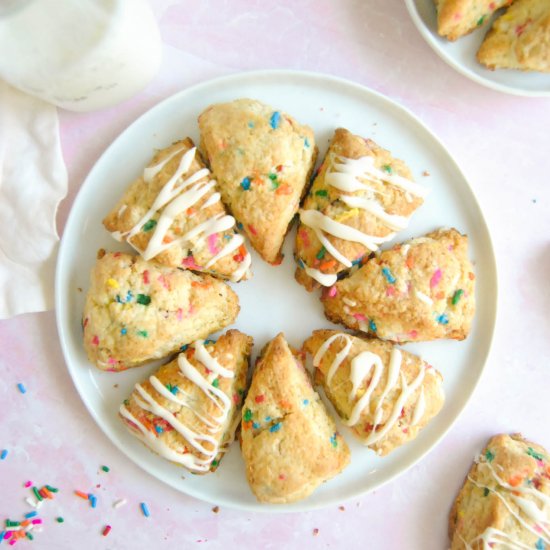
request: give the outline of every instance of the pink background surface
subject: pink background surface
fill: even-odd
[[[214,514],[211,504],[192,499],[156,481],[122,456],[95,425],[76,393],[66,369],[57,338],[54,312],[31,314],[0,322],[0,426],[0,448],[10,452],[0,464],[0,518],[18,519],[30,509],[23,499],[30,493],[22,485],[28,478],[40,486],[47,483],[62,489],[55,500],[41,507],[45,525],[33,543],[41,548],[187,548],[202,544],[210,548],[310,548],[446,549],[447,513],[474,455],[493,433],[518,431],[550,448],[548,383],[550,284],[550,217],[548,179],[550,172],[550,99],[530,99],[505,95],[479,86],[453,71],[427,46],[414,27],[403,4],[397,0],[287,1],[154,1],[164,43],[164,59],[159,75],[143,93],[114,108],[90,114],[60,113],[62,144],[70,180],[69,195],[60,207],[59,226],[61,230],[74,198],[89,169],[112,140],[135,118],[162,99],[193,84],[221,75],[250,69],[285,68],[324,72],[357,81],[408,107],[430,127],[453,154],[477,194],[492,233],[499,270],[499,316],[492,354],[482,381],[463,415],[440,444],[419,464],[388,485],[357,500],[316,512],[271,515],[223,509]],[[75,489],[97,493],[100,502],[95,510],[72,494]],[[141,501],[147,501],[152,517],[145,519],[138,508]],[[127,506],[115,510],[111,505],[117,498],[127,498]],[[100,534],[105,524],[113,525],[106,539]],[[16,388],[19,381],[29,389],[24,396]],[[109,474],[99,471],[102,464],[110,466]],[[56,516],[64,516],[65,524],[55,523]]]

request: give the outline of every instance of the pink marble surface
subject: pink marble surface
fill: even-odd
[[[59,211],[60,230],[83,179],[103,150],[130,122],[160,100],[188,86],[219,75],[253,69],[288,68],[324,72],[355,80],[396,100],[416,113],[440,138],[455,157],[476,192],[492,232],[499,269],[499,317],[493,351],[481,383],[466,410],[442,442],[424,460],[394,482],[362,498],[321,511],[276,515],[221,509],[215,514],[211,505],[185,496],[148,476],[116,450],[91,419],[75,391],[58,344],[54,313],[31,314],[0,322],[0,398],[1,448],[10,451],[0,465],[0,516],[16,519],[29,510],[23,483],[28,479],[62,488],[56,499],[40,509],[46,525],[33,542],[40,548],[187,548],[202,545],[212,548],[358,548],[432,550],[447,548],[447,512],[473,457],[492,433],[520,431],[549,448],[548,360],[550,353],[548,310],[550,306],[550,192],[548,188],[550,99],[528,99],[501,94],[479,86],[453,71],[431,51],[414,28],[402,2],[382,0],[226,1],[155,0],[154,5],[164,41],[164,59],[160,74],[144,92],[115,108],[91,114],[60,113],[63,150],[70,177],[70,192]],[[100,501],[95,510],[71,493],[75,489],[96,492]],[[152,516],[144,519],[138,507],[145,499]],[[116,510],[111,505],[117,498],[127,498],[127,506]],[[105,524],[113,525],[106,539],[100,534]],[[23,396],[16,388],[19,381],[29,389]],[[110,473],[99,471],[102,464],[110,466]],[[66,519],[62,525],[54,521],[59,515]]]

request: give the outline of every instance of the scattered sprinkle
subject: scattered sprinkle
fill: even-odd
[[[255,125],[253,121],[249,121],[248,123],[248,127],[250,128],[254,128]]]
[[[220,508],[218,507],[220,506],[215,506],[212,508],[212,512],[216,514],[219,513]]]
[[[313,531],[313,536],[318,536],[319,533],[319,529],[318,528],[314,528]]]
[[[247,191],[250,189],[251,181],[249,177],[245,177],[241,182],[240,184],[243,190]],[[241,227],[242,229],[242,226]]]
[[[147,232],[151,231],[157,224],[157,221],[153,219],[151,219],[142,226],[142,231]]]
[[[489,495],[490,491],[487,487],[485,487],[483,492],[483,496],[486,497]]]
[[[120,499],[116,501],[115,501],[113,505],[113,508],[117,509],[127,504],[127,500],[125,499]]]
[[[96,508],[97,506],[97,497],[93,494],[89,494],[88,497],[89,500],[92,508]]]
[[[8,450],[7,449],[3,449],[0,454],[0,460],[5,460],[8,454]]]
[[[495,454],[488,449],[487,450],[485,453],[485,458],[486,458],[488,462],[492,462],[494,460],[495,456]]]
[[[281,115],[278,111],[275,111],[271,116],[270,120],[270,124],[272,128],[272,129],[276,129],[279,127]]]
[[[396,279],[391,272],[389,268],[385,267],[383,267],[382,270],[382,272],[387,281],[391,284],[394,284],[396,281]]]
[[[326,251],[326,250],[324,246],[323,245],[317,254],[316,253],[316,257],[318,260],[322,260],[324,258]]]
[[[369,330],[373,332],[376,332],[377,330],[376,324],[375,324],[374,320],[371,319],[369,322]]]
[[[336,296],[337,292],[336,286],[331,286],[327,293],[330,298],[332,298]]]
[[[219,378],[215,378],[212,382],[212,386],[216,388],[220,387],[219,386]]]
[[[269,428],[269,431],[272,433],[278,432],[281,428],[282,424],[281,422],[278,422],[274,424]]]
[[[422,172],[422,176],[426,177],[430,176],[430,175],[429,171],[425,170]]]
[[[138,294],[136,298],[137,303],[147,306],[151,303],[151,297],[147,295],[142,294]]]
[[[244,421],[248,421],[252,420],[253,413],[252,412],[249,408],[247,408],[244,413],[243,417]]]
[[[64,523],[64,521],[65,521],[63,517],[57,517],[56,520],[56,522],[60,523]]]
[[[343,506],[339,506],[339,507],[338,509],[343,512],[344,510],[345,512],[345,507]]]
[[[148,337],[148,332],[144,330],[140,330],[136,332],[138,335],[143,337],[146,338]]]
[[[477,26],[481,26],[483,24],[485,17],[486,16],[482,16],[477,22]]]
[[[456,290],[452,298],[452,305],[456,305],[462,296],[464,292],[462,289],[457,289],[459,290]]]
[[[118,282],[114,279],[113,278],[109,278],[107,281],[107,285],[111,287],[112,288],[118,289],[120,286]]]
[[[18,390],[19,388],[20,393],[25,394],[27,390],[23,383],[18,383],[17,386]]]
[[[337,434],[335,433],[330,437],[330,441],[333,447],[336,448],[337,446]]]
[[[448,316],[444,313],[440,314],[436,319],[438,323],[443,325],[447,325],[449,322]]]
[[[310,147],[310,143],[308,138],[306,136],[304,139],[304,145],[307,149],[308,148]]]
[[[438,285],[441,279],[442,275],[442,271],[438,268],[434,273],[431,278],[430,283],[430,287],[432,288]]]
[[[265,400],[265,396],[263,395],[257,395],[255,398],[255,402],[257,403],[261,403]]]
[[[107,536],[111,530],[111,526],[110,525],[106,525],[102,533],[103,536]]]
[[[104,465],[102,467],[101,465],[101,470],[105,472],[109,472],[110,470],[110,468]]]
[[[540,461],[544,460],[544,456],[541,454],[535,451],[532,447],[528,447],[527,454],[535,459]]]
[[[121,335],[126,335],[127,333],[127,328],[123,327],[120,331]]]
[[[32,485],[32,481],[28,480],[30,481],[25,482],[24,487],[27,488],[31,487]]]
[[[150,512],[146,503],[145,502],[141,502],[143,503],[140,503],[140,507],[144,516],[146,517],[150,517]]]
[[[304,399],[303,401],[303,405],[306,406],[309,404],[309,400],[308,399]]]
[[[324,190],[319,190],[315,192],[315,195],[318,196],[327,197],[328,195],[328,191],[323,189]]]
[[[382,167],[385,172],[389,174],[392,174],[393,170],[391,166],[392,165],[387,164],[386,165],[382,165],[384,166]]]
[[[35,517],[38,513],[39,512],[33,511],[32,511],[28,513],[23,516],[28,519]]]

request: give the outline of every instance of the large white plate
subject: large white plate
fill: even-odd
[[[480,84],[498,91],[523,96],[550,96],[550,74],[533,72],[526,72],[515,70],[499,70],[491,71],[477,62],[476,54],[487,31],[490,27],[490,23],[466,36],[452,42],[437,35],[437,20],[434,0],[404,0],[414,23],[426,41],[439,56],[451,66],[463,75]]]
[[[268,71],[235,75],[204,83],[181,92],[159,104],[137,120],[111,144],[89,174],[75,201],[65,229],[59,254],[56,282],[56,307],[59,335],[69,371],[84,402],[94,419],[116,446],[143,469],[176,489],[201,499],[237,508],[286,511],[310,509],[344,501],[381,485],[417,462],[447,431],[465,406],[480,377],[490,348],[496,313],[496,271],[490,236],[476,199],[460,170],[440,142],[411,114],[385,97],[356,84],[328,76],[284,71]],[[429,197],[400,239],[420,235],[441,226],[455,226],[470,236],[471,256],[476,263],[478,308],[471,336],[466,342],[444,341],[407,346],[420,353],[444,373],[447,399],[442,412],[417,439],[382,459],[354,441],[345,428],[341,429],[352,449],[352,463],[341,475],[322,486],[307,500],[290,506],[259,506],[248,488],[238,444],[233,446],[215,474],[194,477],[150,452],[128,433],[117,417],[118,406],[129,394],[135,382],[146,377],[153,367],[143,367],[117,374],[101,372],[90,365],[83,350],[80,321],[90,270],[94,263],[97,249],[120,250],[121,246],[102,228],[101,221],[129,183],[139,174],[155,148],[163,147],[186,134],[198,139],[197,115],[210,104],[241,97],[257,98],[292,114],[313,127],[322,155],[335,128],[341,126],[374,139],[408,163],[417,179],[431,188]],[[314,329],[333,326],[325,320],[317,295],[308,293],[293,280],[292,238],[290,234],[285,245],[286,258],[281,266],[273,267],[253,256],[254,279],[236,286],[242,309],[235,327],[255,337],[255,352],[280,331],[284,331],[292,344],[298,348]],[[430,177],[421,176],[426,169]]]

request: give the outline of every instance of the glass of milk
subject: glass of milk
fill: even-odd
[[[90,111],[113,105],[133,95],[146,86],[157,72],[161,61],[161,41],[156,21],[147,0],[0,0],[0,78],[21,90],[65,109],[76,111]]]

